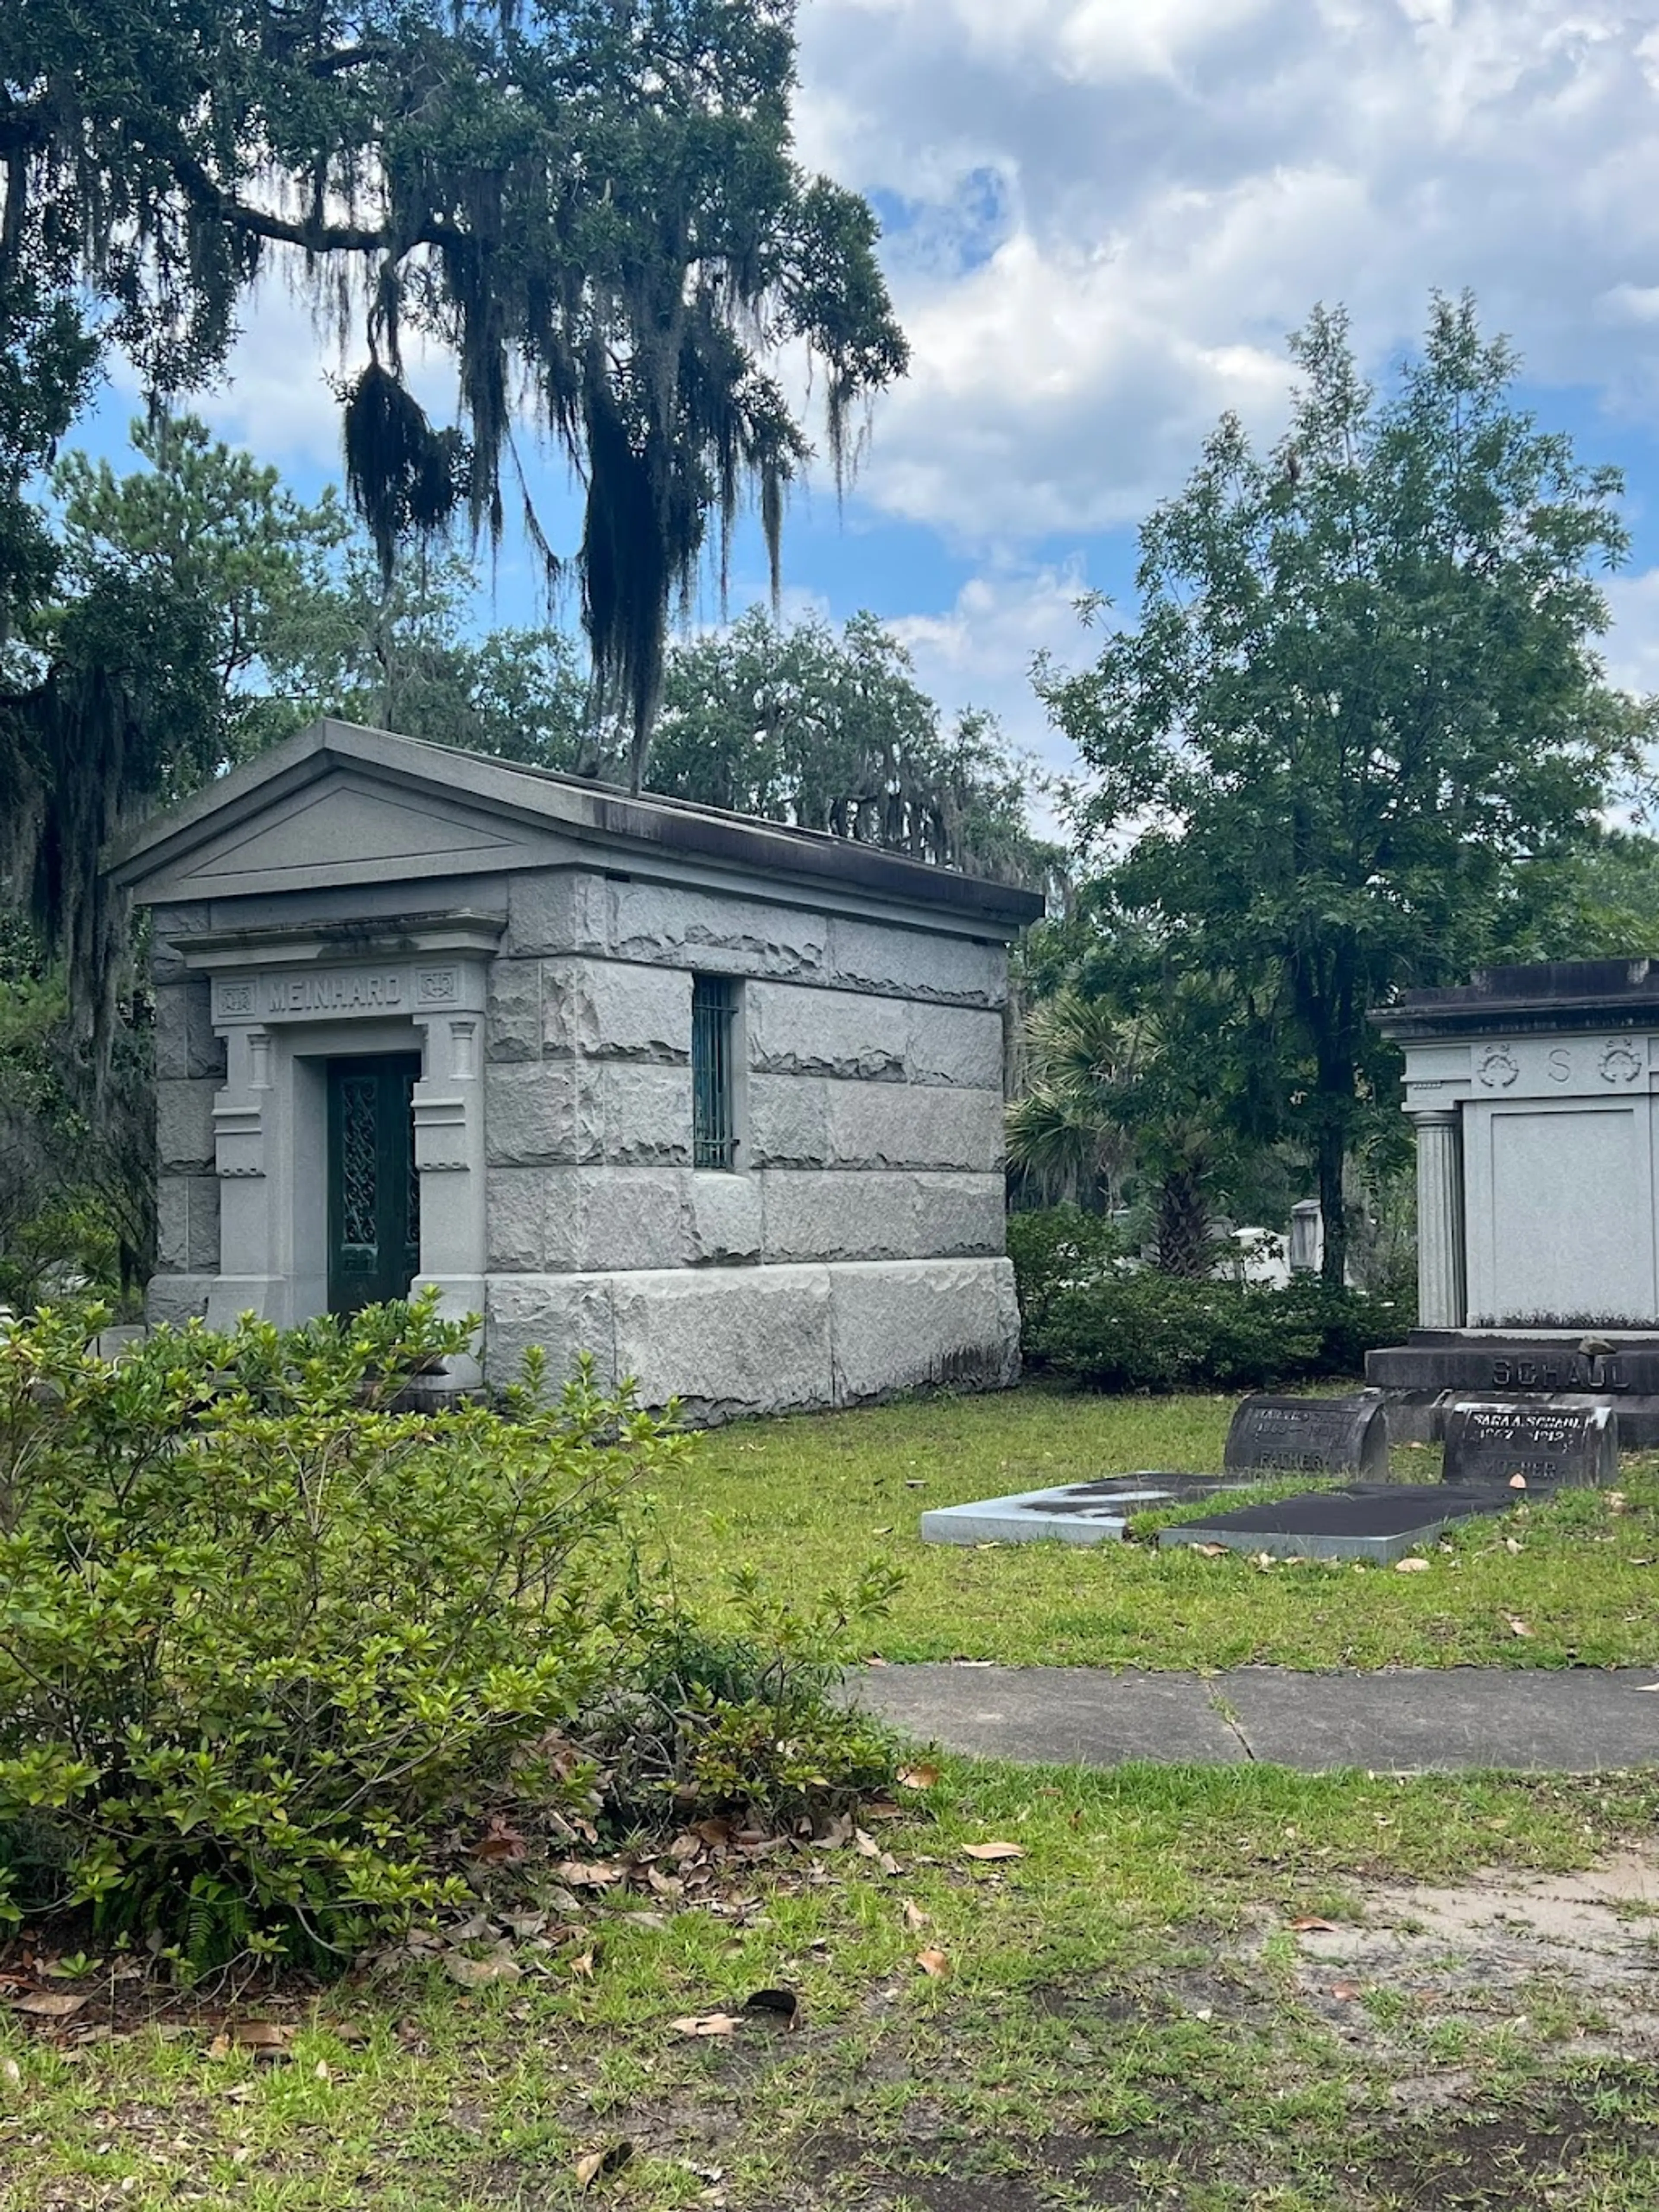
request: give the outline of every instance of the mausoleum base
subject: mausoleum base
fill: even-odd
[[[550,1378],[556,1383],[583,1351],[593,1354],[598,1379],[606,1387],[632,1376],[646,1406],[680,1399],[690,1418],[706,1423],[738,1416],[845,1407],[935,1385],[978,1390],[1011,1387],[1019,1378],[1018,1322],[1012,1263],[1003,1257],[615,1272],[571,1275],[492,1275],[487,1284],[488,1377],[493,1385],[512,1381],[528,1346],[545,1349]]]
[[[1382,1391],[1390,1443],[1441,1442],[1444,1406],[1455,1397],[1549,1398],[1562,1402],[1610,1402],[1618,1413],[1620,1445],[1625,1449],[1659,1449],[1659,1333],[1595,1332],[1590,1340],[1611,1346],[1607,1352],[1584,1352],[1585,1330],[1507,1335],[1488,1331],[1413,1330],[1405,1345],[1375,1350],[1366,1356],[1366,1383]]]

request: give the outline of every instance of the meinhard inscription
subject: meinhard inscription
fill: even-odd
[[[265,977],[266,1012],[270,1014],[400,1010],[404,1003],[404,977],[399,970],[339,970],[291,975],[271,975]]]
[[[1328,1400],[1259,1395],[1244,1400],[1233,1418],[1225,1448],[1224,1464],[1229,1474],[1281,1473],[1356,1477],[1370,1483],[1389,1480],[1388,1441],[1382,1401],[1369,1394]]]
[[[1443,1480],[1459,1486],[1486,1483],[1517,1488],[1601,1486],[1616,1481],[1618,1468],[1618,1418],[1612,1406],[1542,1401],[1523,1402],[1463,1401],[1454,1403],[1446,1415]]]

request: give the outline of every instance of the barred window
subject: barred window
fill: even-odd
[[[738,987],[731,978],[696,976],[692,984],[693,1160],[696,1168],[729,1170],[734,1167],[737,1146],[734,1105],[734,1062]]]

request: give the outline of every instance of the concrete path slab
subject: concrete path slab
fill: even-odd
[[[1255,1759],[1311,1771],[1345,1766],[1430,1771],[1474,1769],[1582,1773],[1659,1764],[1659,1693],[1644,1687],[1659,1681],[1656,1669],[1595,1670],[1401,1669],[1370,1674],[1309,1674],[1263,1668],[1232,1670],[1216,1683]]]
[[[906,1733],[965,1753],[1032,1763],[1109,1766],[1139,1759],[1200,1765],[1248,1759],[1249,1752],[1194,1674],[1141,1673],[1132,1677],[1092,1669],[987,1667],[941,1663],[868,1668],[856,1680],[858,1698]]]
[[[939,1664],[867,1668],[855,1679],[854,1695],[908,1735],[966,1753],[1032,1763],[1110,1766],[1137,1759],[1167,1764],[1273,1763],[1310,1772],[1352,1767],[1389,1771],[1513,1771],[1590,1773],[1659,1764],[1659,1668],[1612,1670],[1401,1669],[1367,1674],[1308,1674],[1268,1668],[1241,1668],[1205,1678],[1191,1674]]]

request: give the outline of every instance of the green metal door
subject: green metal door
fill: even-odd
[[[422,1073],[419,1054],[397,1054],[332,1060],[328,1064],[329,1304],[331,1313],[349,1314],[367,1304],[406,1297],[419,1267],[419,1196],[413,1146],[412,1087]]]

